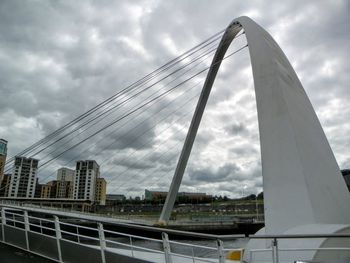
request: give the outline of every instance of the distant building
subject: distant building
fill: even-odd
[[[57,191],[56,198],[73,198],[73,189],[74,183],[75,171],[71,169],[65,168],[60,168],[57,172]]]
[[[209,201],[212,197],[211,195],[207,195],[206,193],[186,192],[180,192],[179,194],[178,192],[177,198],[180,200],[182,198],[186,200],[186,199],[190,202],[203,201],[207,201],[209,198]]]
[[[97,178],[96,183],[95,198],[95,202],[101,205],[106,205],[106,191],[107,183],[105,179],[103,178]]]
[[[146,189],[145,190],[145,199],[151,201],[163,201],[165,200],[168,193],[169,192],[157,191],[150,191]]]
[[[125,202],[126,198],[126,196],[121,194],[107,194],[106,197],[106,206],[115,206],[120,204],[124,202]]]
[[[350,169],[343,169],[345,170],[341,170],[341,172],[346,183],[349,190],[350,192]]]
[[[212,197],[211,195],[207,195],[206,193],[202,193],[184,192],[179,192],[177,196],[177,200],[180,202],[197,202],[210,201]],[[165,200],[168,193],[169,192],[157,191],[150,191],[146,189],[145,192],[145,200],[152,201],[163,201]]]
[[[84,161],[76,161],[76,170],[74,183],[73,194],[73,199],[81,199],[95,201],[96,187],[96,182],[100,175],[99,166],[96,161],[92,160],[88,160]]]
[[[42,187],[46,185],[44,184],[39,184],[38,177],[36,180],[36,184],[34,198],[41,198]]]
[[[4,168],[6,163],[7,149],[7,141],[3,139],[0,139],[0,184],[3,179],[4,173]]]
[[[36,177],[38,166],[38,160],[36,159],[16,156],[15,159],[13,172],[11,177],[9,190],[8,197],[20,197],[33,198],[35,194],[36,181]]]
[[[6,197],[8,196],[9,188],[10,184],[11,174],[4,174],[3,179],[1,182],[0,187],[0,197]]]
[[[121,194],[107,194],[106,196],[106,200],[111,201],[124,201],[126,200],[126,196]]]
[[[45,184],[41,186],[41,193],[40,198],[44,198],[45,199],[50,198],[51,190],[51,185]]]
[[[41,194],[40,198],[46,199],[51,198],[56,198],[57,194],[57,180],[53,180],[44,185],[42,185],[41,190]]]

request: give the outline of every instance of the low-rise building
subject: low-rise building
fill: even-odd
[[[205,193],[187,192],[179,192],[177,196],[178,203],[179,202],[189,203],[192,202],[209,202],[212,198],[212,196]],[[158,191],[150,191],[146,189],[145,192],[145,200],[149,201],[153,201],[160,202],[165,201],[168,192]]]
[[[159,191],[152,191],[145,189],[145,199],[149,201],[163,201],[165,200],[168,193],[169,192]]]
[[[107,194],[106,196],[106,200],[111,201],[124,201],[126,200],[126,196],[122,194]]]
[[[56,198],[57,194],[57,180],[53,180],[42,186],[41,190],[41,194],[40,198],[48,199],[51,198],[51,199]]]
[[[41,186],[41,193],[40,198],[46,199],[50,198],[51,190],[51,185],[45,184]]]

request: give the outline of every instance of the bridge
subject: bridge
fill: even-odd
[[[47,152],[39,168],[43,168],[57,161],[60,157],[116,124],[129,125],[127,118],[137,112],[144,111],[147,106],[152,105],[159,99],[170,94],[182,85],[208,71],[175,171],[171,185],[159,221],[160,225],[166,224],[169,219],[208,99],[217,73],[223,60],[230,57],[248,47],[250,54],[254,80],[258,114],[262,162],[262,169],[265,204],[265,228],[249,238],[244,254],[236,248],[226,248],[223,240],[227,238],[243,238],[235,236],[218,236],[191,234],[198,237],[214,239],[217,245],[213,247],[196,245],[170,240],[169,234],[186,234],[157,228],[151,229],[163,233],[160,240],[112,231],[105,228],[104,220],[98,219],[96,228],[84,227],[62,221],[57,212],[41,211],[44,215],[51,214],[53,219],[42,218],[29,214],[35,211],[25,207],[10,207],[3,205],[1,210],[2,242],[49,258],[59,262],[78,262],[80,253],[71,253],[76,250],[90,256],[86,259],[95,262],[111,262],[115,260],[126,262],[226,262],[225,252],[233,251],[233,260],[251,262],[293,262],[297,260],[326,260],[335,262],[350,259],[349,239],[350,227],[350,211],[348,207],[350,197],[329,144],[310,102],[294,70],[278,45],[266,31],[247,17],[241,17],[234,20],[224,31],[220,32],[182,56],[168,63],[66,125],[20,153],[35,156]],[[142,94],[155,84],[140,90],[135,89],[153,79],[157,83],[167,78],[159,76],[170,67],[186,60],[197,51],[208,48],[188,63],[194,63],[210,53],[216,51],[210,66],[200,70],[165,90],[161,89],[149,96]],[[126,103],[141,93],[144,99],[143,103],[131,104],[131,108],[104,125],[95,126],[107,117],[113,110],[123,108]],[[232,41],[243,35],[246,36],[247,43],[230,54],[225,55]],[[135,245],[134,239],[146,240],[160,245],[160,249],[149,248]],[[173,245],[192,247],[190,255],[178,253],[171,249]],[[215,251],[215,256],[196,255],[195,248]],[[186,63],[166,76],[171,76],[190,65]],[[135,222],[132,227],[142,230],[151,230],[148,226],[138,226]],[[129,243],[117,241],[112,238],[126,237]],[[121,100],[115,105],[107,104],[119,96]],[[81,138],[81,134],[91,127],[95,127]],[[82,229],[92,234],[87,235],[81,234]],[[80,141],[73,143],[78,136]],[[215,40],[220,40],[217,47]],[[98,139],[105,139],[107,134]],[[87,244],[80,241],[87,239]],[[65,217],[72,217],[66,213]],[[15,159],[10,159],[9,164]]]

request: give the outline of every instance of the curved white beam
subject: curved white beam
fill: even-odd
[[[248,17],[239,17],[232,22],[226,30],[213,60],[212,67],[207,76],[175,173],[160,220],[168,221],[174,203],[205,106],[222,59],[232,41],[241,28],[244,27],[249,49],[253,73],[258,115],[260,138],[264,197],[266,234],[282,233],[288,229],[299,225],[320,223],[345,224],[350,223],[350,197],[334,156],[319,121],[307,96],[294,70],[281,49],[268,33]]]

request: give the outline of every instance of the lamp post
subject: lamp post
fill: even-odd
[[[258,195],[256,195],[256,220],[258,223]]]

